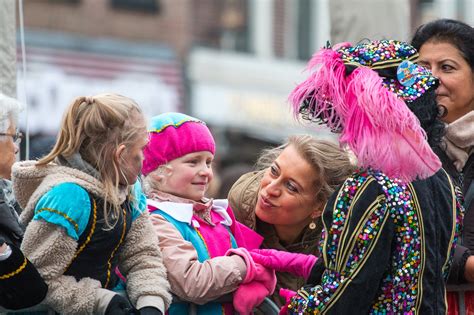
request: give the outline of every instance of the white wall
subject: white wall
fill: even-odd
[[[285,60],[263,59],[250,55],[218,51],[204,48],[194,50],[189,56],[188,77],[190,81],[191,98],[191,111],[193,115],[214,126],[228,128],[235,128],[263,139],[279,141],[291,134],[310,133],[323,138],[333,138],[325,128],[318,128],[315,124],[307,125],[300,124],[294,119],[287,101],[287,97],[296,84],[304,80],[308,74],[304,73],[305,63]]]

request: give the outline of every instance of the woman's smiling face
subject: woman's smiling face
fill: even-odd
[[[301,231],[304,227],[310,223],[312,219],[320,215],[321,207],[316,200],[317,193],[316,188],[316,183],[318,178],[318,174],[293,146],[289,144],[266,171],[264,176],[261,181],[258,198],[255,211],[258,218],[263,221],[268,223],[274,225],[278,232],[278,227],[283,227],[287,230]]]
[[[422,45],[419,51],[419,64],[431,70],[434,75],[440,79],[440,84],[436,91],[437,95],[437,102],[447,108],[448,112],[447,116],[442,119],[450,123],[461,117],[474,109],[474,73],[470,66],[457,47],[450,43],[430,40]]]

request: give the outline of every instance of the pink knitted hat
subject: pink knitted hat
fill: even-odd
[[[215,154],[215,140],[204,122],[196,118],[180,113],[169,112],[153,117],[150,124],[149,133],[149,142],[144,149],[144,160],[142,170],[142,174],[146,176],[160,166],[180,157],[190,153],[202,151],[208,151]]]

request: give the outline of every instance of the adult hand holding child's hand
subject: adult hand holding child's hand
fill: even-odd
[[[243,258],[247,266],[247,271],[246,276],[242,283],[234,293],[233,304],[236,311],[240,314],[251,314],[253,309],[254,308],[262,303],[266,296],[273,294],[276,284],[276,278],[274,270],[273,270],[255,262],[248,251],[244,248],[239,248],[235,249],[230,249],[226,254],[227,256],[234,255],[238,255]]]

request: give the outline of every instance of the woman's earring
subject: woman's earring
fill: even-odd
[[[308,227],[310,227],[308,228],[312,230],[316,229],[316,224],[313,218],[313,221],[310,223]]]

